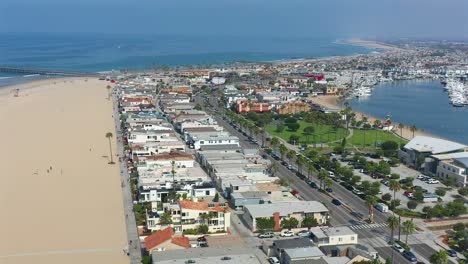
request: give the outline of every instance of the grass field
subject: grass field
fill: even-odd
[[[335,129],[331,126],[327,125],[321,125],[313,124],[303,121],[298,121],[300,128],[296,132],[290,131],[286,126],[281,133],[277,133],[275,125],[265,127],[267,131],[270,135],[279,137],[287,141],[289,140],[290,136],[294,134],[300,137],[300,142],[301,144],[309,142],[308,144],[332,142],[337,140],[340,141],[343,136],[347,135],[347,131],[342,128]],[[309,126],[314,126],[315,130],[314,134],[309,136],[307,141],[307,136],[303,132],[304,128]]]
[[[371,146],[369,147],[375,146],[376,142],[380,142],[381,143],[390,140],[400,143],[406,143],[407,141],[398,137],[391,132],[379,130],[369,130],[353,129],[353,136],[347,139],[347,145],[350,146],[362,146],[360,147]]]

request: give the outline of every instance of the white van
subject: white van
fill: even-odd
[[[274,257],[270,257],[269,259],[268,257],[268,262],[272,264],[275,264],[280,263],[278,259],[279,258]]]
[[[375,208],[376,209],[384,213],[389,211],[389,210],[388,206],[382,203],[379,203],[374,206]]]

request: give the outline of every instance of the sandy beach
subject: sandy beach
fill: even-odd
[[[108,165],[109,144],[105,136],[106,132],[111,132],[115,135],[112,113],[112,102],[107,100],[107,82],[95,79],[71,78],[44,80],[18,85],[19,97],[13,97],[14,87],[0,87],[0,121],[2,125],[0,132],[3,143],[0,159],[2,164],[0,195],[0,208],[2,215],[0,222],[0,263],[128,263],[129,259],[123,252],[127,240],[118,165]],[[116,149],[114,137],[112,149]]]
[[[397,51],[404,50],[400,48],[386,43],[377,42],[375,41],[365,40],[357,38],[352,38],[347,40],[347,43],[354,45],[359,46],[376,49],[378,49],[390,51]]]
[[[339,102],[339,96],[317,96],[312,99],[313,102],[325,107],[332,109],[342,109],[343,107]],[[408,128],[406,123],[401,132],[398,126],[398,122],[393,121],[395,127],[394,131],[398,136],[402,132],[402,137],[410,141],[413,137],[413,132]],[[356,114],[356,119],[361,120],[364,116],[367,117],[369,123],[372,125],[377,118],[360,112],[354,111]],[[438,137],[424,131],[416,130],[414,134],[416,136],[420,135],[425,136]],[[385,120],[379,119],[383,122]]]

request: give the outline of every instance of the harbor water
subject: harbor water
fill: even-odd
[[[468,107],[454,107],[450,104],[448,96],[439,80],[406,80],[386,83],[382,83],[374,87],[372,93],[369,97],[361,98],[353,98],[350,102],[353,109],[359,112],[382,119],[389,115],[395,124],[402,123],[408,126],[409,125],[415,124],[418,129],[443,138],[466,144],[468,144]]]

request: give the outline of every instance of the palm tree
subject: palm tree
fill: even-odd
[[[275,152],[277,151],[276,149],[279,145],[280,143],[278,138],[277,137],[273,137],[270,142],[270,143],[272,147]]]
[[[389,217],[386,222],[388,226],[391,230],[391,241],[392,245],[394,241],[394,230],[398,228],[399,224],[399,221],[397,216],[393,215]]]
[[[115,162],[113,160],[112,148],[111,139],[113,136],[114,135],[110,132],[107,132],[105,135],[106,138],[108,138],[110,151],[110,160],[109,164],[115,164]]]
[[[414,124],[409,127],[411,132],[412,132],[412,136],[414,139],[414,135],[417,130],[416,124],[415,126]]]
[[[287,147],[283,144],[280,144],[279,149],[280,154],[281,156],[281,160],[284,160],[284,156],[287,152],[288,151]]]
[[[322,170],[321,170],[318,175],[318,177],[320,181],[320,189],[322,189],[322,184],[325,178],[329,176],[327,172],[328,171]]]
[[[110,93],[111,95],[110,91],[112,87],[109,85],[108,84],[106,88],[108,91],[108,98],[106,99],[110,100]]]
[[[377,197],[376,197],[372,195],[368,195],[366,199],[366,203],[369,208],[369,215],[370,213],[369,219],[372,223],[374,219],[373,210],[374,205],[376,204],[378,200]]]
[[[296,161],[296,165],[297,163],[299,173],[303,172],[302,171],[302,167],[305,165],[306,161],[305,159],[302,155],[298,157]]]
[[[313,134],[315,131],[315,127],[311,126],[307,126],[309,127],[305,127],[303,131],[303,132],[306,136],[306,143],[308,146],[309,142],[309,136]]]
[[[407,220],[402,223],[402,232],[406,234],[405,243],[406,244],[407,244],[408,236],[409,235],[414,233],[416,229],[416,227],[413,221],[411,220]]]
[[[395,200],[395,196],[397,191],[401,190],[401,186],[399,182],[395,180],[391,180],[389,183],[389,189],[393,191],[393,200]]]
[[[310,174],[312,174],[315,170],[314,163],[313,161],[309,161],[311,162],[307,163],[307,167],[308,179],[310,179]]]
[[[271,175],[274,176],[278,169],[278,164],[275,162],[273,162],[270,168]]]
[[[400,137],[402,137],[402,129],[405,127],[404,124],[400,123],[399,125],[398,123],[398,127],[400,130]]]
[[[324,187],[326,188],[330,188],[333,184],[333,180],[328,176],[326,176],[323,181],[324,181]]]
[[[448,255],[446,251],[444,250],[439,250],[439,252],[433,254],[430,258],[430,262],[433,264],[447,264],[449,259],[448,260]]]
[[[295,157],[296,153],[294,150],[289,150],[286,155],[287,159],[288,157],[289,163],[292,163],[292,159]]]

